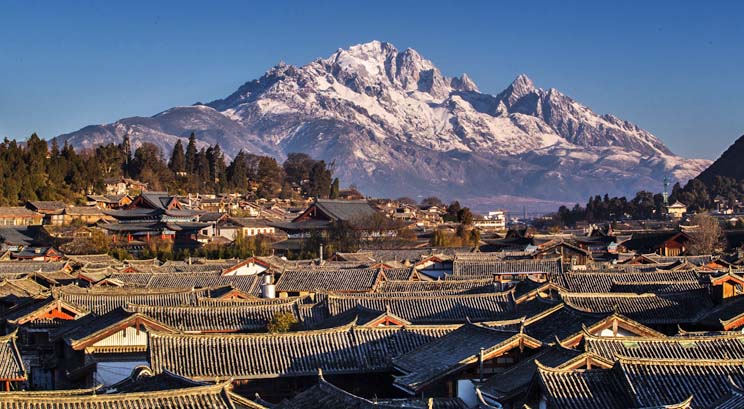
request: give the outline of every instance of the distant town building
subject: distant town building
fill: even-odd
[[[136,197],[131,204],[122,209],[105,211],[105,214],[116,219],[117,223],[106,224],[101,226],[111,234],[115,236],[118,242],[143,244],[148,242],[153,238],[157,238],[173,240],[175,248],[181,248],[197,246],[196,237],[200,230],[209,226],[209,224],[198,222],[198,217],[202,212],[184,208],[180,201],[166,192],[143,192],[140,196]]]
[[[133,199],[127,194],[121,194],[117,195],[88,195],[87,198],[89,202],[88,205],[95,206],[101,209],[117,209],[127,205],[131,203]]]
[[[490,230],[501,231],[506,229],[506,212],[503,210],[498,210],[496,211],[490,211],[487,216],[480,218],[476,218],[473,222],[474,226],[483,230]]]
[[[265,219],[249,218],[230,217],[217,223],[215,235],[223,237],[230,240],[234,240],[239,237],[244,237],[255,236],[261,234],[270,235],[275,233],[275,228],[269,225]]]
[[[107,195],[125,195],[133,191],[141,192],[147,189],[148,184],[127,178],[109,178],[104,180],[104,187]]]
[[[681,219],[687,211],[687,206],[677,200],[675,203],[666,207],[667,213],[671,218],[676,219]]]
[[[41,213],[36,212],[23,207],[15,206],[9,207],[0,207],[0,225],[11,226],[41,225],[44,217]]]
[[[26,206],[28,209],[41,214],[44,215],[43,220],[43,224],[48,225],[60,225],[64,224],[65,203],[61,201],[29,201]]]

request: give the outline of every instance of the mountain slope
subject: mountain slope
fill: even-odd
[[[738,181],[744,180],[744,147],[744,135],[742,135],[715,161],[696,178],[700,180],[710,187],[715,181],[716,176],[722,176],[732,178]]]
[[[260,78],[247,83],[226,98],[190,107],[176,107],[150,118],[129,118],[106,125],[89,127],[58,137],[80,148],[119,140],[127,133],[135,146],[146,141],[155,142],[167,152],[178,138],[186,138],[193,130],[202,143],[218,143],[229,156],[241,150],[283,158],[287,153],[301,151],[318,158],[335,161],[337,172],[345,183],[354,183],[369,194],[384,196],[440,195],[446,198],[470,198],[503,195],[575,201],[596,193],[632,194],[641,189],[656,189],[666,173],[681,181],[696,176],[709,162],[702,160],[686,160],[673,155],[663,143],[647,131],[611,115],[599,115],[556,90],[536,88],[530,79],[522,75],[497,96],[481,93],[468,75],[452,78],[444,76],[435,65],[411,49],[399,51],[391,44],[376,41],[347,48],[301,67],[279,64]]]

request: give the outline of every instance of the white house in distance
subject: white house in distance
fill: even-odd
[[[226,220],[219,222],[216,227],[216,236],[224,237],[229,240],[235,240],[241,233],[243,237],[255,236],[261,234],[268,235],[275,234],[275,228],[269,225],[267,221],[263,219],[231,217]]]
[[[506,229],[506,210],[497,210],[488,212],[488,215],[482,218],[475,219],[473,222],[474,226],[483,230],[494,230],[498,231]]]

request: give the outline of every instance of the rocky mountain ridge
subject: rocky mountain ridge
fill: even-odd
[[[683,159],[673,154],[660,140],[640,127],[611,115],[600,115],[555,89],[538,89],[528,77],[521,75],[498,95],[483,94],[469,76],[445,77],[435,65],[410,48],[399,52],[392,44],[375,41],[336,51],[332,56],[299,67],[280,63],[260,78],[246,83],[230,96],[204,104],[169,109],[152,117],[126,118],[111,124],[91,126],[58,137],[80,148],[118,141],[127,134],[136,146],[144,142],[156,143],[167,153],[178,139],[195,132],[201,144],[218,144],[230,156],[241,150],[283,158],[290,152],[302,152],[336,163],[336,171],[344,183],[353,183],[369,194],[379,196],[426,196],[434,194],[449,199],[485,198],[499,195],[565,201],[583,201],[590,195],[603,193],[631,195],[642,189],[658,190],[665,174],[682,181],[697,176],[710,161]]]

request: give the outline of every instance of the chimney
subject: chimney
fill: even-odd
[[[273,283],[273,276],[269,274],[263,275],[263,282],[261,285],[261,297],[264,298],[271,299],[276,298],[276,291],[275,286]]]

